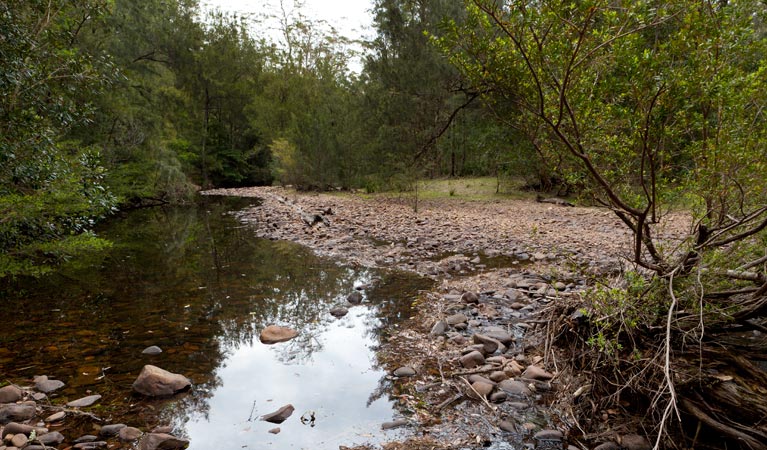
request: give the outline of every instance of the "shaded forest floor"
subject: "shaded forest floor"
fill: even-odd
[[[602,208],[570,207],[515,198],[466,199],[459,196],[435,196],[419,201],[415,212],[413,196],[298,193],[275,186],[207,191],[206,195],[229,195],[261,198],[261,205],[238,213],[240,220],[254,227],[259,237],[292,241],[308,246],[318,253],[352,265],[412,271],[435,280],[435,287],[415,301],[415,315],[400,329],[391,331],[380,352],[381,363],[392,373],[390,390],[404,416],[401,424],[412,428],[415,438],[405,443],[392,443],[384,448],[484,448],[505,449],[546,443],[553,436],[554,448],[577,444],[576,448],[587,448],[598,443],[619,443],[626,448],[645,449],[649,432],[614,411],[600,411],[592,430],[614,430],[588,439],[588,445],[570,434],[579,425],[566,404],[557,400],[587,393],[587,379],[567,369],[566,357],[545,344],[549,314],[559,303],[577,299],[593,283],[620,272],[632,236],[612,212]],[[673,217],[655,232],[671,243],[685,232]],[[484,357],[475,365],[462,357],[477,349]],[[396,377],[395,369],[412,368],[416,376]],[[490,336],[500,346],[488,349],[483,337]],[[485,382],[488,393],[477,394]]]

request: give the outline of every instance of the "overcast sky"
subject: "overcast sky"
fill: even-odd
[[[370,13],[371,0],[304,0],[304,14],[310,18],[325,20],[339,31],[344,36],[355,39],[372,34],[370,27],[372,20]],[[216,7],[226,11],[261,14],[272,12],[275,13],[279,11],[279,0],[201,0],[202,5],[212,7]],[[283,0],[287,10],[292,9],[293,0]]]

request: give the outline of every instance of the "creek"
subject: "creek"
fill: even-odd
[[[67,384],[49,398],[54,405],[94,393],[102,395],[101,402],[87,410],[110,423],[124,423],[147,431],[158,425],[173,425],[174,434],[191,439],[190,449],[231,448],[291,448],[336,449],[341,445],[376,443],[396,437],[398,431],[381,432],[381,424],[397,416],[390,393],[390,379],[377,362],[375,353],[382,340],[410,315],[410,305],[419,290],[430,288],[430,281],[408,274],[353,268],[314,256],[308,249],[288,242],[259,239],[229,214],[257,200],[208,197],[189,207],[150,208],[127,213],[100,226],[97,233],[115,243],[112,250],[75,261],[40,279],[20,279],[0,285],[6,324],[0,335],[0,372],[2,380],[30,386],[35,375],[47,375]],[[189,377],[194,385],[189,392],[157,401],[132,394],[131,384],[146,363]],[[288,342],[266,346],[259,341],[259,331],[269,324],[287,325],[299,331],[299,336]],[[289,403],[297,409],[276,434],[267,432],[276,426],[258,418]],[[57,429],[69,440],[94,431],[92,421],[72,420]],[[349,314],[337,320],[327,311],[345,303],[346,295],[362,286],[363,305],[348,307]],[[153,356],[141,354],[144,347],[158,345],[164,352]],[[313,415],[315,420],[303,424],[299,417]]]

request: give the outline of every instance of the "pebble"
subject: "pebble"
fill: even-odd
[[[484,364],[485,362],[484,356],[479,351],[473,351],[463,356],[459,359],[464,368],[473,368]]]
[[[341,307],[335,307],[331,309],[330,308],[329,312],[333,317],[339,318],[343,317],[348,314],[348,309]]]
[[[430,333],[431,335],[436,336],[444,335],[446,333],[448,326],[447,322],[443,320],[440,320],[435,323],[432,327]]]
[[[502,391],[495,391],[497,392],[493,392],[490,396],[490,401],[494,403],[502,403],[506,401],[508,397],[508,393],[507,395],[506,392]]]
[[[102,448],[106,448],[108,444],[106,441],[92,441],[88,442],[83,442],[75,444],[73,448],[80,450],[93,450]]]
[[[347,300],[350,304],[354,305],[359,304],[362,302],[363,297],[361,293],[357,291],[354,291],[347,296]]]
[[[275,427],[277,428],[273,428],[267,431],[270,433],[273,434],[279,434],[281,430],[279,427]]]
[[[498,387],[509,394],[518,395],[523,395],[527,396],[531,394],[530,390],[525,383],[515,380],[504,380],[498,384]]]
[[[529,365],[522,374],[522,377],[525,378],[535,380],[548,381],[554,378],[554,375],[539,367],[533,365]]]
[[[65,418],[66,416],[66,412],[62,411],[61,411],[51,415],[44,419],[45,422],[54,422],[59,421]]]
[[[480,381],[472,383],[472,387],[476,393],[480,395],[481,397],[485,398],[492,392],[494,388],[493,384]],[[474,392],[471,393],[474,394]]]
[[[643,436],[638,435],[634,434],[631,434],[622,436],[621,443],[623,447],[627,450],[649,450],[653,447],[648,440]]]
[[[67,407],[87,407],[92,405],[101,399],[101,395],[95,394],[78,399],[67,403]]]
[[[156,355],[162,353],[162,349],[155,345],[153,345],[146,348],[142,351],[142,354],[151,355]]]
[[[401,427],[407,425],[407,420],[405,419],[397,419],[395,420],[390,422],[386,422],[382,424],[381,428],[384,430],[388,430]]]
[[[99,432],[99,436],[104,437],[112,437],[117,435],[121,429],[128,427],[124,424],[111,424],[109,425],[104,425]]]
[[[409,366],[405,366],[397,369],[393,372],[393,375],[397,377],[411,377],[416,375],[416,370]]]
[[[538,440],[549,441],[561,441],[564,436],[562,432],[558,430],[545,429],[538,432],[533,437]]]
[[[143,434],[141,430],[133,427],[123,427],[118,432],[118,437],[120,441],[127,442],[131,442],[137,440]]]
[[[38,436],[35,442],[39,442],[45,446],[55,446],[64,442],[65,438],[61,433],[57,431],[46,433]]]
[[[22,399],[23,392],[18,386],[12,385],[8,385],[0,388],[0,403],[14,403]]]
[[[476,293],[472,292],[466,292],[461,296],[461,300],[463,303],[470,304],[478,304],[479,302],[479,297]]]
[[[25,434],[16,434],[11,438],[10,442],[13,446],[19,448],[23,447],[27,444],[29,439],[28,438]]]
[[[48,377],[44,375],[40,376],[34,378],[35,384],[35,388],[39,391],[47,394],[55,391],[65,386],[65,383],[59,380],[53,380],[48,378]]]
[[[83,435],[73,441],[71,441],[75,444],[85,443],[89,443],[97,440],[98,438],[97,436],[93,435]]]
[[[506,420],[500,422],[499,427],[502,430],[508,432],[515,432],[517,431],[515,426],[513,422]]]
[[[261,420],[266,421],[272,423],[280,424],[286,420],[291,416],[294,411],[294,407],[290,404],[289,404],[282,407],[276,411],[272,413],[262,416]]]
[[[461,313],[457,313],[446,318],[446,322],[448,325],[452,325],[454,326],[460,324],[465,323],[469,320],[468,319],[465,315]]]

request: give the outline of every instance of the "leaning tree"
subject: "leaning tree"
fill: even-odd
[[[767,447],[767,374],[757,361],[767,361],[764,338],[767,309],[767,142],[765,77],[767,73],[765,26],[767,7],[760,1],[551,0],[465,0],[469,18],[462,24],[448,23],[433,41],[491,103],[512,105],[520,112],[513,125],[528,133],[544,160],[556,160],[566,178],[584,180],[592,200],[611,209],[634,234],[629,258],[635,271],[624,276],[622,287],[591,293],[584,306],[589,318],[589,335],[569,329],[559,330],[592,352],[587,369],[593,369],[593,393],[612,394],[608,399],[644,399],[658,422],[656,448],[673,444],[664,439],[671,423],[680,424],[683,415],[698,423],[698,432],[708,430],[750,449]],[[670,214],[688,230],[683,235],[663,233]]]

